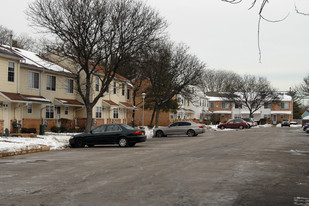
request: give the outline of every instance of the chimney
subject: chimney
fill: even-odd
[[[13,35],[12,32],[9,36],[9,39],[10,49],[12,49],[12,43],[13,39]]]

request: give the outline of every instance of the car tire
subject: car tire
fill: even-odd
[[[81,148],[85,147],[85,143],[83,139],[80,138],[76,140],[75,145],[76,148]]]
[[[156,132],[156,137],[164,137],[164,135],[163,131],[160,130]]]
[[[220,128],[221,130],[225,129],[225,126],[221,126]]]
[[[193,130],[188,130],[187,133],[188,136],[191,137],[195,136],[195,131]]]
[[[121,137],[120,139],[119,137],[118,144],[120,147],[126,147],[128,144],[128,142],[126,138],[125,137]]]
[[[87,144],[88,147],[94,147],[94,144]]]
[[[129,147],[134,147],[136,143],[129,143],[129,145],[128,143]]]
[[[244,129],[244,126],[240,125],[239,128],[239,129],[243,130],[241,129]]]

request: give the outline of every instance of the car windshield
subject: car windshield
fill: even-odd
[[[128,125],[124,124],[122,126],[126,129],[130,130],[134,130],[134,128]]]

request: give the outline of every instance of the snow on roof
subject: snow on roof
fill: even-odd
[[[43,68],[54,71],[58,72],[62,72],[71,73],[70,71],[63,68],[58,65],[51,62],[43,59],[44,58],[39,57],[39,55],[33,52],[13,47],[12,50],[18,55],[23,57],[24,59],[23,63],[36,66],[37,67]],[[4,46],[7,47],[9,46]]]

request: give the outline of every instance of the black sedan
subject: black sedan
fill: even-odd
[[[84,147],[86,144],[89,148],[95,145],[110,144],[117,144],[121,147],[125,147],[128,146],[133,147],[136,143],[141,142],[145,142],[146,140],[145,131],[143,130],[135,129],[125,124],[104,124],[106,125],[101,125],[91,130],[90,133],[84,133],[75,135],[70,138],[69,142],[71,147]]]

